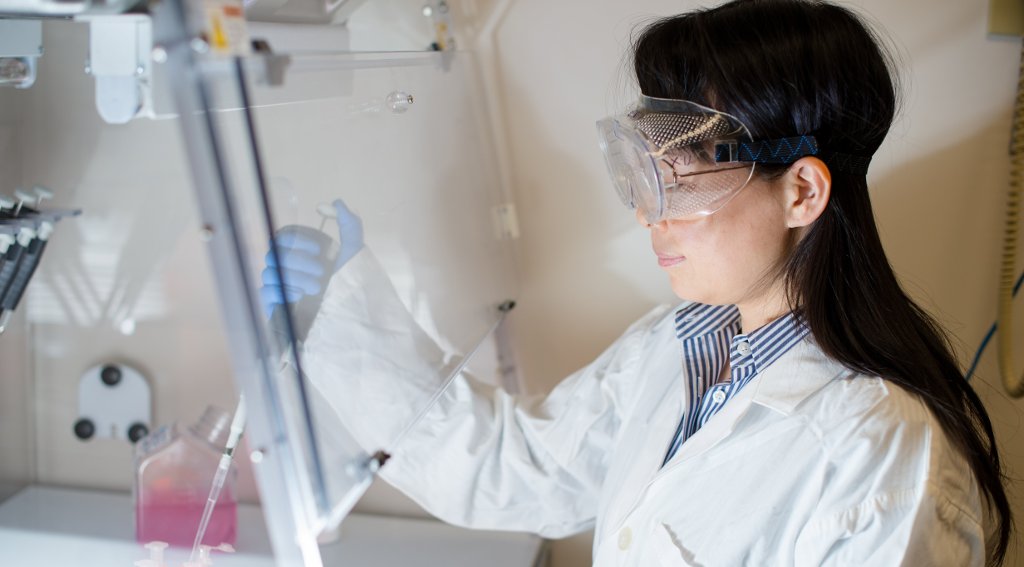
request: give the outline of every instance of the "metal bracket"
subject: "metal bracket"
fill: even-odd
[[[149,432],[151,420],[151,392],[149,384],[140,371],[128,365],[112,363],[97,365],[87,370],[80,378],[78,392],[78,408],[79,418],[74,425],[74,434],[81,440],[96,438],[124,439],[134,443]]]
[[[107,16],[91,16],[79,18],[90,25],[89,59],[84,70],[95,78],[97,109],[102,119],[110,124],[123,124],[140,115],[153,116],[152,62],[152,23],[149,16],[137,14]]]
[[[441,63],[443,70],[447,72],[450,68],[453,55],[456,46],[456,42],[452,28],[452,19],[450,13],[450,7],[447,0],[431,0],[423,9],[423,14],[431,19],[435,30],[435,41],[429,46],[432,50],[441,52],[442,56]]]
[[[264,78],[267,84],[271,86],[283,86],[286,71],[291,62],[290,56],[284,55],[280,55],[273,53],[270,44],[264,40],[254,40],[252,44],[253,50],[263,58],[264,62]]]
[[[0,19],[0,86],[12,86],[23,90],[30,87],[35,83],[37,62],[43,53],[42,36],[42,22],[38,20],[6,20]]]

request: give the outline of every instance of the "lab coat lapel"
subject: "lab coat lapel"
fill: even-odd
[[[619,479],[612,480],[618,485],[613,488],[615,495],[607,511],[606,520],[603,525],[611,527],[618,526],[640,496],[641,491],[657,473],[660,468],[686,403],[682,372],[682,351],[675,337],[671,336],[670,341],[658,350],[661,354],[649,360],[642,372],[643,376],[651,377],[668,376],[673,378],[649,385],[636,407],[645,413],[632,421],[622,438],[629,440],[630,444],[620,448],[616,459],[620,462],[629,463],[629,467]]]
[[[754,394],[755,388],[747,387],[742,390],[680,446],[677,452],[669,463],[660,471],[659,476],[668,473],[684,463],[701,455],[719,443],[733,432],[737,423],[750,408]]]
[[[800,342],[766,369],[762,370],[752,383],[743,389],[700,429],[682,445],[674,458],[661,472],[667,472],[704,453],[719,443],[733,432],[736,426],[754,403],[770,408],[784,415],[788,415],[805,399],[819,390],[833,378],[823,379],[822,376],[837,377],[851,372],[841,365],[825,356],[809,336]]]
[[[682,386],[685,377],[677,370],[671,389],[661,390],[652,389],[643,402],[654,408],[648,421],[639,423],[633,431],[638,437],[627,435],[625,439],[644,439],[631,454],[637,466],[626,475],[616,498],[608,512],[608,519],[600,535],[604,539],[621,528],[640,502],[648,488],[662,479],[671,478],[673,471],[678,470],[721,443],[731,435],[754,403],[787,415],[802,401],[820,389],[833,378],[821,378],[825,376],[838,377],[850,372],[834,361],[827,358],[809,337],[795,346],[764,371],[733,398],[712,418],[682,445],[669,463],[660,467],[676,423],[680,418],[686,394]],[[668,371],[669,366],[656,366],[651,371]]]

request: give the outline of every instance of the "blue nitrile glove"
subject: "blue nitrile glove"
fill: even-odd
[[[336,259],[330,259],[332,240],[326,234],[310,227],[300,226],[287,226],[276,232],[272,240],[277,246],[277,257],[269,250],[265,258],[266,267],[262,273],[261,301],[266,315],[269,319],[275,308],[283,299],[289,303],[295,303],[306,297],[315,296],[322,293],[330,276],[356,255],[363,246],[363,231],[361,219],[349,210],[341,199],[334,201],[340,246]],[[285,282],[283,292],[277,269],[279,259]]]

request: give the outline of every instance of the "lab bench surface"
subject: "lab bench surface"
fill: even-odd
[[[136,560],[147,558],[147,552],[134,540],[132,498],[126,494],[31,485],[0,504],[0,566],[35,565],[49,567],[131,567]],[[352,514],[342,524],[340,541],[321,546],[324,567],[411,567],[536,567],[544,565],[544,541],[536,536],[514,533],[466,530],[431,520]],[[215,555],[214,567],[276,567],[259,506],[239,505],[237,553]],[[167,566],[176,567],[187,559],[188,550],[170,549]]]

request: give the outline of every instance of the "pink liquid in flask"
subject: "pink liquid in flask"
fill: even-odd
[[[186,499],[176,498],[170,494],[151,499],[147,504],[137,506],[137,541],[143,543],[151,541],[165,541],[173,546],[184,548],[192,548],[205,505],[205,501],[190,501]],[[225,543],[235,545],[237,537],[237,506],[233,500],[229,502],[219,499],[213,511],[201,544],[215,546]]]
[[[197,423],[185,429],[176,425],[163,427],[141,440],[136,447],[136,471],[134,487],[136,530],[136,538],[138,542],[164,541],[173,546],[191,549],[194,542],[226,440],[230,415],[222,410],[210,407]],[[225,543],[235,545],[237,537],[237,509],[234,482],[237,471],[233,462],[212,513],[201,544],[215,546]]]

